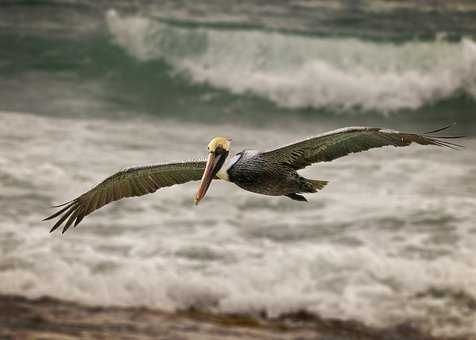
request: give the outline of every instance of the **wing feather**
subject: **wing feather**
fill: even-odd
[[[263,153],[264,159],[271,163],[276,163],[289,166],[297,170],[305,167],[313,163],[326,162],[354,153],[385,146],[403,147],[415,143],[423,145],[434,145],[444,147],[455,148],[462,147],[462,145],[442,140],[446,138],[459,138],[464,136],[439,137],[426,134],[421,134],[403,133],[398,131],[371,127],[351,127],[333,131],[296,143]],[[444,131],[453,125],[435,130],[429,133]]]
[[[195,161],[191,162],[187,162],[130,168],[125,170],[120,171],[104,180],[93,188],[73,200],[55,207],[60,207],[61,209],[43,220],[49,220],[59,217],[59,219],[50,231],[54,231],[64,223],[63,233],[72,225],[77,226],[82,220],[87,215],[109,203],[127,197],[140,196],[154,192],[161,188],[184,183],[195,180],[200,180],[206,165],[206,161]]]

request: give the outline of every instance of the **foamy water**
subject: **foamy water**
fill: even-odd
[[[106,22],[113,40],[128,53],[142,62],[150,60],[162,60],[169,64],[175,73],[187,77],[192,82],[226,90],[236,95],[249,94],[265,98],[280,106],[288,108],[331,108],[346,111],[360,109],[364,111],[375,110],[388,113],[404,109],[416,109],[461,94],[476,98],[476,44],[469,37],[457,42],[449,42],[443,38],[425,42],[413,41],[402,43],[365,41],[352,38],[309,37],[255,30],[243,30],[231,31],[203,28],[183,28],[167,24],[145,16],[134,16],[120,15],[114,10],[109,10],[106,15]]]
[[[121,305],[144,305],[170,310],[192,306],[224,312],[254,312],[262,310],[274,315],[303,308],[327,317],[360,320],[372,325],[389,325],[409,320],[436,333],[459,334],[476,333],[475,311],[471,303],[476,297],[476,197],[476,175],[475,140],[465,139],[466,148],[462,151],[416,146],[401,149],[387,148],[350,156],[304,170],[306,177],[329,180],[330,184],[320,193],[309,195],[307,204],[283,198],[261,196],[246,192],[229,183],[215,182],[201,205],[193,206],[193,197],[198,183],[191,183],[162,190],[152,195],[113,203],[86,218],[79,227],[64,234],[48,234],[51,223],[39,221],[52,212],[49,206],[75,197],[115,171],[128,166],[204,157],[209,139],[216,134],[233,138],[232,149],[237,152],[245,148],[266,149],[341,126],[315,128],[297,123],[282,131],[277,126],[260,129],[234,125],[209,125],[153,119],[102,120],[54,118],[27,114],[5,112],[0,114],[0,199],[3,207],[0,225],[0,292],[31,296],[48,295],[92,304]]]
[[[97,305],[144,305],[170,310],[192,306],[217,312],[264,312],[271,316],[302,309],[327,317],[362,321],[370,325],[387,326],[406,321],[437,334],[476,334],[476,197],[476,140],[468,138],[461,142],[467,146],[461,151],[419,146],[373,150],[303,170],[304,176],[331,181],[322,192],[308,196],[309,204],[248,193],[229,183],[215,182],[201,206],[192,205],[197,182],[166,189],[147,197],[118,201],[94,213],[65,235],[48,233],[52,223],[40,221],[55,210],[48,207],[75,197],[121,168],[137,165],[206,157],[206,145],[212,136],[223,135],[233,138],[233,152],[244,148],[267,149],[336,128],[382,122],[383,127],[421,131],[432,130],[455,121],[459,124],[449,133],[475,135],[476,87],[475,7],[463,0],[440,6],[441,2],[366,2],[300,1],[267,4],[249,0],[231,3],[211,1],[190,2],[130,0],[57,0],[31,4],[14,1],[0,10],[0,216],[0,294],[47,295]]]

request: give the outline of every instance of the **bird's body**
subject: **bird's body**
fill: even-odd
[[[318,188],[312,182],[299,175],[296,170],[290,166],[276,162],[267,161],[264,153],[253,150],[245,150],[235,156],[239,158],[228,168],[222,169],[227,172],[228,180],[243,189],[255,193],[272,196],[278,196],[302,193],[314,193]]]
[[[160,188],[202,179],[195,200],[196,205],[203,198],[213,179],[219,179],[233,183],[247,191],[270,196],[284,196],[299,201],[306,201],[302,193],[313,193],[323,188],[328,181],[303,178],[297,171],[314,163],[331,161],[347,154],[384,146],[407,146],[413,143],[454,148],[461,146],[441,139],[458,138],[462,136],[438,136],[430,135],[449,128],[450,126],[424,134],[402,133],[394,130],[366,127],[355,127],[336,130],[273,150],[263,152],[252,150],[246,150],[229,157],[230,140],[222,137],[215,137],[208,145],[209,152],[208,161],[183,162],[131,168],[119,172],[107,178],[90,190],[71,201],[56,207],[63,207],[58,211],[45,219],[48,220],[59,216],[59,220],[53,225],[52,231],[64,223],[63,233],[72,225],[77,226],[84,217],[108,203],[127,197],[140,196],[154,192]]]

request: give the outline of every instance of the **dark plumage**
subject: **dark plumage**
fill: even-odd
[[[161,188],[184,183],[194,180],[199,180],[204,172],[206,161],[198,161],[194,162],[187,162],[130,168],[120,171],[104,180],[93,188],[75,199],[55,207],[62,207],[62,209],[43,220],[49,220],[61,215],[61,217],[50,230],[53,231],[65,222],[63,230],[63,234],[71,225],[77,226],[85,216],[113,201],[128,197],[141,196],[147,194],[152,193]]]

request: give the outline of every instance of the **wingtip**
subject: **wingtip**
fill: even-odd
[[[452,122],[452,123],[448,125],[438,129],[424,133],[422,136],[431,140],[432,141],[434,145],[451,148],[451,149],[455,150],[459,150],[465,147],[464,146],[464,145],[459,144],[447,141],[449,140],[447,139],[455,139],[464,138],[467,136],[463,135],[447,136],[443,136],[436,134],[439,132],[444,131],[456,125],[457,123],[456,122]]]
[[[76,219],[74,223],[74,228],[76,228],[82,220],[83,219],[85,215],[81,214],[76,218]]]
[[[53,208],[57,208],[62,207],[68,204],[74,202],[72,201],[76,201],[76,199],[74,199],[69,201],[56,205],[52,205],[49,207]]]
[[[454,122],[450,124],[440,128],[430,131],[423,133],[426,134],[430,134],[440,132],[448,129],[456,125],[456,122]]]

